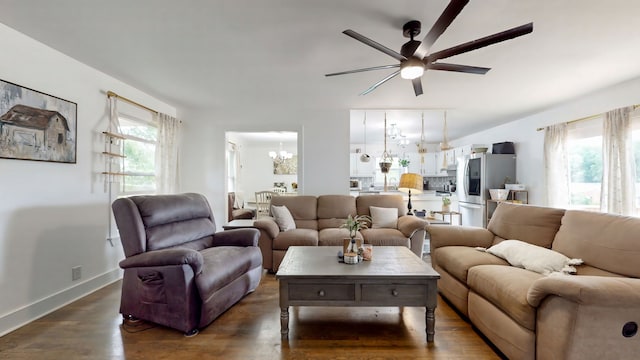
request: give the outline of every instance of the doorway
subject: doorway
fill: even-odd
[[[290,195],[295,195],[300,188],[298,181],[298,171],[300,165],[298,139],[298,132],[286,131],[246,132],[234,131],[226,131],[226,186],[227,192],[236,192],[236,207],[242,207],[255,208],[255,193],[276,188]]]

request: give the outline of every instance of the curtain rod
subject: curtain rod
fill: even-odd
[[[603,115],[604,114],[595,114],[597,115],[593,115],[577,119],[565,122],[565,124],[569,124],[582,121],[594,119]],[[640,104],[637,104],[632,106],[634,110],[640,107]],[[537,128],[536,131],[540,131],[545,130],[546,127],[539,127],[541,128]]]
[[[155,110],[127,98],[119,95],[112,91],[107,91],[107,96],[108,98],[113,97],[115,97],[123,101],[127,102],[131,104],[139,107],[156,114],[159,114],[159,112]]]

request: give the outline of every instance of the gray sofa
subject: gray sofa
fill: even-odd
[[[134,196],[115,200],[112,206],[126,258],[119,263],[124,270],[120,311],[125,318],[134,317],[180,330],[189,335],[197,334],[198,329],[207,325],[258,286],[262,275],[262,257],[258,245],[259,232],[255,229],[239,229],[215,233],[216,225],[209,204],[204,196],[190,193],[174,195]]]
[[[371,215],[370,206],[397,209],[397,223],[395,227],[365,229],[359,232],[358,237],[366,243],[376,246],[404,246],[410,248],[416,255],[421,257],[425,234],[426,220],[412,216],[405,215],[407,209],[406,204],[401,195],[386,194],[364,195],[356,197],[345,195],[293,196],[274,196],[271,200],[271,206],[286,206],[290,212],[295,222],[296,230],[282,231],[272,217],[260,218],[254,222],[254,226],[260,230],[260,246],[263,256],[263,266],[270,271],[276,272],[289,246],[342,246],[344,239],[349,237],[348,231],[340,227],[349,215]]]
[[[640,335],[638,331],[640,316],[640,219],[599,213],[500,203],[492,216],[487,229],[461,226],[428,226],[433,267],[441,274],[437,289],[488,338],[501,351],[510,359],[635,359],[640,353]],[[521,258],[534,265],[547,262],[560,254],[572,259],[581,259],[584,264],[575,266],[576,275],[566,275],[555,272],[535,272],[511,265]],[[490,248],[511,239],[522,241],[525,249],[509,262],[488,252],[480,251],[475,247]],[[554,253],[540,248],[554,249]],[[529,243],[539,246],[531,249]]]

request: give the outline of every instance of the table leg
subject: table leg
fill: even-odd
[[[435,326],[435,308],[432,308],[426,307],[425,320],[426,326],[427,342],[433,342],[434,340]]]
[[[289,330],[288,328],[289,322],[289,307],[287,306],[281,308],[280,323],[281,321],[281,339],[287,339]]]

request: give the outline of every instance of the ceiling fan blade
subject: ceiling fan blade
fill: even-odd
[[[325,76],[332,76],[348,74],[362,72],[392,68],[396,68],[400,67],[400,64],[395,64],[393,65],[388,65],[373,67],[358,69],[351,70],[347,71],[325,74]]]
[[[360,94],[358,95],[365,95],[371,92],[384,83],[389,80],[396,76],[400,73],[400,70],[397,70],[383,79],[374,84],[366,90]]]
[[[423,93],[422,85],[421,81],[421,77],[420,77],[413,79],[412,82],[414,90],[416,96],[422,95]]]
[[[427,68],[431,70],[439,70],[457,72],[477,74],[485,75],[491,68],[464,65],[445,63],[432,63],[427,65]]]
[[[421,43],[414,53],[415,58],[423,59],[428,54],[431,47],[458,15],[470,0],[451,0],[449,4],[429,31],[425,36]]]
[[[344,34],[353,38],[361,42],[382,52],[390,56],[399,61],[403,61],[407,58],[395,51],[387,47],[356,32],[350,29],[347,30],[343,31]]]
[[[533,23],[529,23],[527,24],[516,27],[491,35],[455,46],[447,49],[430,54],[427,58],[427,61],[432,63],[440,59],[446,58],[484,47],[500,42],[518,37],[533,32]]]

